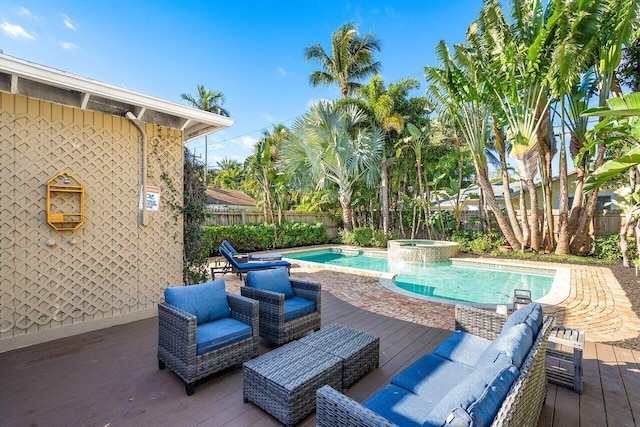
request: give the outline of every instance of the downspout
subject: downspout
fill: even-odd
[[[131,112],[127,112],[126,116],[134,125],[140,133],[142,140],[142,204],[141,225],[146,226],[149,224],[146,198],[147,176],[147,141],[146,134],[144,130],[144,124]]]

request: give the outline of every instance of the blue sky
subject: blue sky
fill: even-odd
[[[377,1],[238,1],[234,2],[145,0],[129,1],[0,1],[0,49],[9,55],[179,103],[181,93],[195,94],[197,84],[223,92],[228,100],[224,105],[236,122],[228,130],[209,135],[208,164],[212,167],[224,157],[241,161],[252,152],[253,145],[272,124],[283,123],[288,126],[316,100],[340,98],[337,87],[311,87],[307,80],[310,72],[319,68],[316,63],[305,63],[304,48],[318,42],[330,51],[330,35],[345,21],[356,21],[361,33],[373,31],[382,42],[382,50],[376,57],[382,64],[382,77],[387,84],[406,77],[416,77],[424,86],[423,69],[424,65],[436,65],[434,48],[441,38],[449,44],[463,42],[467,27],[476,18],[481,6],[481,0]],[[204,159],[204,139],[191,142],[188,146]]]

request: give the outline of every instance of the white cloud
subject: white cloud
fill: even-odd
[[[61,15],[63,19],[64,26],[71,30],[76,31],[77,29],[77,27],[75,23],[65,14],[61,14]]]
[[[250,136],[246,135],[248,136],[243,136],[238,138],[233,141],[234,145],[235,145],[247,148],[253,149],[255,145],[259,140],[259,138],[254,137]]]
[[[17,11],[17,15],[31,18],[32,16],[32,15],[29,9],[25,8],[27,7],[20,6]]]
[[[61,47],[66,50],[72,50],[77,49],[77,45],[71,42],[61,42]]]
[[[282,77],[286,77],[287,73],[286,69],[280,66],[278,66],[277,69],[278,74]]]
[[[5,21],[0,25],[0,29],[6,34],[11,37],[17,39],[23,38],[29,40],[35,40],[35,37],[26,31],[24,28],[19,25],[9,23]]]
[[[261,115],[263,116],[262,117],[270,123],[272,123],[276,120],[275,119],[273,116],[266,113]]]

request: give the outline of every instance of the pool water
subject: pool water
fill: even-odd
[[[394,285],[406,291],[424,296],[454,301],[484,304],[512,304],[514,289],[525,289],[531,291],[533,301],[542,298],[551,290],[554,278],[554,273],[521,271],[511,269],[496,269],[464,265],[457,265],[451,262],[422,264],[403,261],[390,265],[387,258],[345,253],[329,249],[318,251],[286,254],[286,258],[337,266],[380,272],[396,273]]]

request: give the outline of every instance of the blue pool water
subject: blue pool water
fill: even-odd
[[[526,289],[531,291],[533,300],[540,299],[550,291],[554,278],[553,274],[544,272],[514,271],[510,269],[496,269],[464,265],[455,265],[450,262],[425,264],[406,262],[400,262],[390,266],[387,259],[359,254],[348,254],[325,249],[325,250],[287,254],[286,258],[337,266],[384,272],[396,273],[393,284],[402,289],[420,295],[448,300],[484,304],[511,304],[513,297],[513,289]]]

